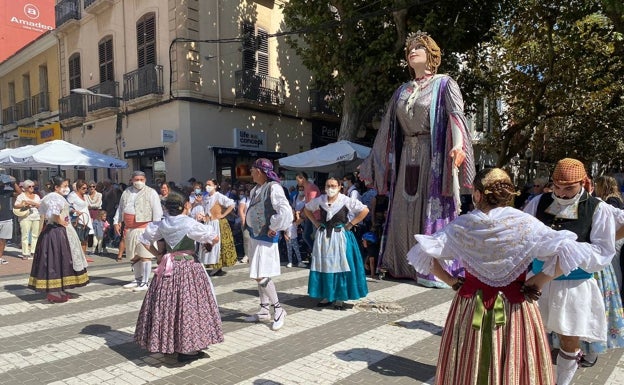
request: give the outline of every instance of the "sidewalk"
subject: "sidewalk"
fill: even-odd
[[[8,264],[0,265],[0,277],[5,276],[23,274],[29,274],[31,270],[33,260],[22,260],[20,257],[21,253],[21,249],[12,243],[8,243],[5,249],[3,258],[7,260]],[[125,257],[122,262],[117,262],[116,257],[119,249],[108,247],[108,255],[89,255],[88,257],[95,261],[89,264],[90,267],[113,265],[117,265],[121,266],[125,264],[129,264],[129,260]]]

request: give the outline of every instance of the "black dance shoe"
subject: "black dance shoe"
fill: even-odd
[[[193,354],[188,354],[178,353],[177,361],[181,363],[186,363],[194,361],[205,357],[209,357],[209,355],[202,351],[197,352],[199,353]]]

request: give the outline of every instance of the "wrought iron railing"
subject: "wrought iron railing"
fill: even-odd
[[[123,98],[127,101],[151,94],[164,94],[163,77],[163,65],[149,64],[124,75],[124,91]]]
[[[16,120],[20,121],[19,120],[27,118],[32,116],[31,103],[31,102],[30,98],[29,98],[18,102],[17,102],[15,106],[16,110]]]
[[[15,106],[11,106],[2,110],[2,123],[3,125],[10,124],[16,122],[16,108]]]
[[[49,92],[45,91],[31,97],[31,103],[32,113],[35,114],[46,111],[50,111]]]
[[[57,28],[66,22],[72,19],[80,20],[81,16],[80,7],[80,0],[61,0],[55,7],[55,14],[56,26]]]
[[[95,86],[89,88],[89,90],[96,94],[101,94],[99,95],[87,95],[87,111],[93,111],[104,108],[110,108],[119,107],[119,102],[118,91],[119,83],[111,80],[112,81],[106,81]],[[101,96],[106,95],[108,96]]]
[[[280,105],[284,104],[284,84],[280,79],[257,74],[251,70],[241,70],[235,72],[236,92],[235,94],[237,99],[244,99],[261,103],[273,105]]]
[[[96,2],[100,0],[84,0],[84,9],[86,9],[91,5]]]
[[[84,99],[83,95],[77,94],[69,94],[71,95],[59,99],[59,116],[60,120],[63,120],[75,117],[85,117]]]

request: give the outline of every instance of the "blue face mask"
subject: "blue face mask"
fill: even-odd
[[[196,195],[200,195],[202,192],[203,191],[199,188],[196,188],[194,191]]]

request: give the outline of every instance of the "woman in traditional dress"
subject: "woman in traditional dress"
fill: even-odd
[[[408,62],[411,80],[401,85],[393,95],[369,156],[360,167],[360,178],[373,185],[379,194],[388,196],[390,203],[380,247],[380,268],[397,278],[414,278],[420,284],[431,287],[446,286],[431,275],[419,276],[408,264],[405,256],[414,244],[413,234],[432,234],[457,217],[460,209],[460,187],[470,187],[475,171],[471,138],[467,130],[462,96],[456,81],[447,75],[435,74],[441,62],[441,52],[434,40],[425,33],[409,33],[405,48],[405,57]],[[450,268],[457,275],[461,267],[457,265]]]
[[[326,306],[333,303],[336,309],[344,310],[344,301],[360,299],[368,294],[366,279],[363,262],[357,241],[352,231],[354,227],[365,218],[369,211],[367,207],[358,200],[340,193],[340,182],[334,176],[326,179],[325,194],[312,200],[305,205],[304,213],[317,229],[314,242],[308,285],[308,293],[311,297],[322,299],[318,306]],[[315,219],[313,212],[320,210],[320,220]]]
[[[236,265],[237,257],[233,235],[228,220],[225,218],[235,209],[235,201],[229,198],[217,191],[217,181],[212,179],[206,181],[205,189],[207,193],[203,198],[202,206],[204,211],[198,214],[196,218],[200,221],[212,226],[219,236],[220,242],[209,252],[200,249],[200,261],[213,271],[209,272],[211,276],[219,276],[227,274],[221,268]]]
[[[166,214],[162,221],[150,223],[143,234],[139,237],[139,241],[155,255],[159,264],[145,297],[138,318],[134,338],[139,345],[149,351],[170,354],[177,352],[178,362],[189,362],[207,356],[202,350],[213,344],[223,342],[224,338],[216,297],[209,277],[195,255],[195,241],[199,242],[202,247],[212,247],[219,241],[218,234],[210,225],[201,224],[184,213],[186,201],[182,194],[171,191],[163,202]],[[158,250],[154,248],[153,242],[162,240]]]
[[[566,274],[588,262],[575,255],[577,245],[575,233],[563,230],[557,232],[532,216],[508,206],[517,193],[509,177],[502,169],[482,169],[475,176],[473,198],[476,210],[459,217],[434,235],[414,235],[418,243],[409,251],[408,260],[422,274],[433,273],[458,292],[451,305],[443,332],[437,365],[436,384],[455,385],[487,384],[494,385],[555,384],[550,349],[537,302],[544,284],[562,274]],[[465,279],[454,277],[442,268],[440,260],[458,258],[465,268]],[[544,270],[529,279],[525,280],[527,268],[535,257],[544,262]]]
[[[48,301],[53,302],[65,302],[73,296],[64,290],[87,285],[89,281],[86,269],[87,263],[77,235],[69,219],[69,202],[63,197],[69,193],[68,181],[58,176],[51,180],[54,191],[46,195],[41,201],[39,212],[45,221],[36,246],[34,259],[29,280],[28,287],[37,291],[46,292]]]

